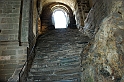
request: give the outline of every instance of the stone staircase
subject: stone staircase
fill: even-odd
[[[30,70],[29,75],[27,82],[81,82],[80,74],[81,72],[81,59],[80,54],[83,48],[83,46],[85,46],[88,41],[88,37],[84,36],[83,34],[78,31],[78,29],[56,29],[51,31],[45,35],[41,36],[38,38],[36,47],[35,52],[36,54],[32,64],[32,66]]]

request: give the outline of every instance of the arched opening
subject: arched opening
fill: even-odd
[[[52,17],[53,21],[53,23],[55,27],[55,29],[63,28],[67,28],[69,19],[68,20],[68,16],[67,13],[62,11],[63,10],[55,10],[57,11],[53,12],[53,17],[52,15],[53,19]]]

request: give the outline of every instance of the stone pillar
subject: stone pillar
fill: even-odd
[[[30,20],[30,6],[31,2],[30,4],[31,0],[23,0],[22,6],[23,5],[22,9],[22,13],[21,26],[21,32],[20,41],[21,43],[25,43],[26,42],[27,44],[28,40],[29,31],[30,27],[29,28]]]

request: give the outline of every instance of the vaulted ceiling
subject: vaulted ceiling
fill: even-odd
[[[42,1],[42,6],[44,6],[54,2],[61,3],[68,5],[73,11],[76,3],[76,0],[42,0],[41,3]]]
[[[52,13],[57,10],[57,11],[60,10],[65,11],[67,14],[70,20],[69,24],[70,22],[69,26],[74,27],[77,25],[78,25],[78,28],[81,24],[83,27],[84,21],[84,20],[86,17],[84,13],[88,13],[90,8],[89,5],[89,0],[34,0],[35,4],[36,2],[37,4],[38,13],[41,19],[42,24],[41,26],[45,28],[50,26],[51,28],[52,22]],[[75,26],[70,26],[73,25]],[[82,12],[83,10],[83,14]],[[84,19],[81,19],[82,18]]]
[[[59,5],[57,4],[56,3],[59,3],[67,6],[70,7],[70,8],[73,12],[76,11],[77,6],[79,6],[83,7],[82,10],[84,9],[84,10],[88,10],[89,11],[89,8],[88,7],[90,6],[91,8],[92,4],[92,0],[33,0],[35,1],[33,2],[38,1],[38,3],[39,7],[37,8],[41,8],[39,10],[41,14],[43,8],[45,7],[50,7],[50,5],[50,4],[55,3],[55,4],[53,5]],[[49,5],[49,6],[48,6],[48,5]],[[88,8],[88,9],[87,9],[87,8]]]

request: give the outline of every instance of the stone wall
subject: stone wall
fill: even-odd
[[[32,30],[32,27],[29,27],[29,22],[31,21],[30,18],[31,20],[30,15],[32,14],[30,10],[31,2],[30,4],[31,1],[30,0],[26,1],[27,0],[22,0],[22,9],[20,15],[21,15],[21,19],[20,22],[21,20],[20,24],[21,22],[20,31],[20,42],[24,43],[27,42],[28,42],[29,29],[31,28]]]
[[[7,1],[3,0],[0,0],[0,41],[17,41],[18,39],[19,24],[20,10],[21,0],[10,0],[12,1],[6,0]]]
[[[82,78],[82,82],[124,82],[124,43],[124,21],[124,1],[122,0],[110,0],[108,1],[104,0],[104,2],[100,1],[95,2],[93,7],[89,14],[85,23],[84,31],[88,36],[92,38],[92,40],[83,51],[82,56]],[[102,14],[102,12],[105,12],[105,14]],[[101,7],[100,5],[101,2]],[[93,30],[93,34],[92,32]],[[103,18],[100,18],[101,17]],[[95,22],[97,23],[94,23]]]
[[[0,45],[0,81],[2,82],[6,82],[11,76],[11,79],[9,80],[15,79],[15,81],[19,79],[19,75],[20,71],[24,64],[26,59],[27,59],[27,48],[24,46],[19,46],[19,43],[17,42],[1,42]]]
[[[23,46],[19,46],[20,44],[21,38],[20,38],[22,22],[21,23],[21,18],[23,17],[27,17],[24,15],[22,17],[21,13],[22,12],[21,9],[23,2],[22,4],[22,0],[0,0],[0,82],[7,82],[8,79],[13,82],[19,79],[19,75],[20,71],[24,64],[27,58],[27,48],[28,46],[27,41]],[[25,27],[22,28],[25,28],[27,25],[28,24],[23,24]],[[23,34],[24,36],[24,33]]]

